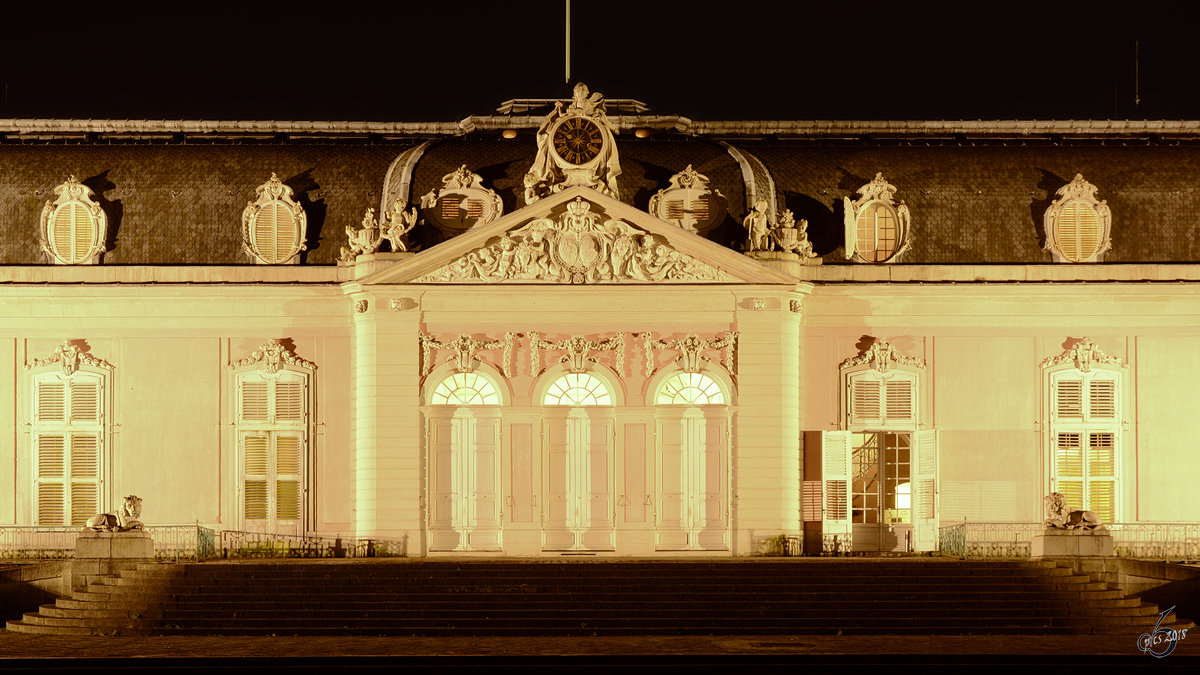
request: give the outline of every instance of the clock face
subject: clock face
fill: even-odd
[[[603,143],[603,137],[600,127],[593,122],[584,118],[575,117],[564,120],[556,128],[551,141],[556,154],[565,161],[578,165],[584,164],[596,158],[600,153]]]

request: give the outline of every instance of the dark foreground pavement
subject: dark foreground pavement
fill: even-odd
[[[1187,635],[1170,654],[1160,659],[1138,651],[1136,635],[1124,636],[849,636],[757,637],[753,636],[671,637],[652,636],[523,638],[319,637],[274,636],[262,637],[179,636],[165,637],[76,637],[28,635],[0,632],[0,669],[32,672],[159,671],[167,669],[201,671],[236,668],[275,672],[333,673],[374,671],[512,673],[610,673],[617,675],[673,672],[798,673],[804,668],[881,668],[913,672],[986,665],[1029,668],[1072,668],[1200,672],[1200,635]]]

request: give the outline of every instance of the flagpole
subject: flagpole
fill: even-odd
[[[571,5],[570,0],[565,0],[565,5],[566,9],[565,16],[565,72],[564,81],[569,84],[570,80],[570,7]]]

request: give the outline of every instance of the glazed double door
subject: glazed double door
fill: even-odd
[[[614,423],[612,418],[579,408],[573,408],[563,414],[548,415],[543,421],[543,487],[544,503],[542,529],[542,549],[548,551],[610,551],[614,549],[614,532],[612,474]]]

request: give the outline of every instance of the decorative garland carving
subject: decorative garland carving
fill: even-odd
[[[645,364],[646,376],[650,377],[656,371],[653,354],[655,350],[674,350],[679,352],[679,356],[675,359],[680,365],[683,371],[689,373],[700,373],[702,362],[712,362],[708,357],[703,356],[702,351],[709,349],[717,350],[725,349],[725,366],[730,374],[737,376],[736,359],[736,352],[738,332],[732,331],[722,336],[710,338],[702,338],[693,332],[680,339],[668,340],[655,339],[650,332],[640,334],[645,352]]]
[[[494,242],[470,252],[442,268],[417,279],[416,283],[437,282],[494,282],[506,280],[539,281],[570,283],[673,281],[723,281],[729,277],[726,273],[673,248],[662,238],[619,219],[606,220],[601,224],[601,214],[591,211],[592,204],[579,197],[567,204],[567,211],[555,221],[548,218],[538,218],[497,238]]]
[[[1093,364],[1105,364],[1123,367],[1127,364],[1122,358],[1108,355],[1089,338],[1084,338],[1058,356],[1047,358],[1041,363],[1041,367],[1045,368],[1069,362],[1073,362],[1076,368],[1085,373],[1090,371]]]
[[[625,376],[624,360],[625,344],[624,333],[619,333],[614,337],[595,340],[589,340],[583,336],[574,336],[555,342],[542,340],[537,332],[530,332],[531,373],[535,376],[541,374],[540,350],[545,349],[561,350],[568,353],[559,359],[559,363],[566,363],[571,373],[581,373],[587,371],[587,362],[596,363],[598,359],[590,354],[594,351],[614,351],[617,370],[620,375]]]
[[[871,345],[865,349],[857,356],[846,359],[840,365],[840,370],[861,365],[868,365],[877,372],[886,373],[894,365],[905,365],[917,368],[925,368],[925,363],[923,359],[905,355],[884,339],[874,339]]]
[[[265,370],[271,374],[277,373],[284,364],[315,371],[316,365],[299,357],[279,339],[272,339],[260,346],[245,358],[232,362],[227,366],[230,370],[258,363],[262,363]]]
[[[447,361],[454,361],[457,372],[472,372],[482,360],[474,354],[476,350],[484,350],[503,349],[502,364],[502,371],[505,377],[512,377],[512,356],[515,339],[521,334],[507,331],[502,340],[480,340],[463,333],[452,340],[442,342],[427,334],[420,333],[419,338],[422,350],[422,377],[427,376],[434,366],[433,349],[452,349],[455,353]]]
[[[114,366],[100,359],[89,354],[80,346],[79,341],[72,341],[68,340],[56,348],[50,356],[40,359],[33,359],[30,363],[25,365],[26,370],[59,363],[65,376],[70,376],[76,373],[81,364],[103,369],[112,370]]]

